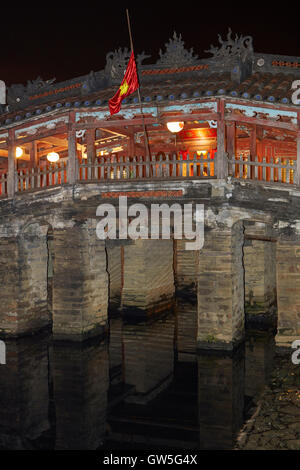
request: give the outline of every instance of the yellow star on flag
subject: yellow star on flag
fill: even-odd
[[[125,80],[123,84],[120,87],[120,96],[121,96],[127,93],[129,86],[126,80]]]

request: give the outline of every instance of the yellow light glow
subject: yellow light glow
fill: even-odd
[[[23,149],[20,147],[16,147],[16,158],[20,158],[23,154]]]
[[[112,149],[112,153],[116,153],[122,151],[123,149],[123,147],[121,146],[117,146],[119,147],[116,147]]]
[[[47,160],[52,163],[54,163],[58,161],[59,159],[60,158],[58,153],[54,152],[49,152],[51,153],[47,154]]]
[[[167,125],[168,130],[173,133],[177,133],[181,131],[182,130],[184,126],[184,122],[168,122]]]

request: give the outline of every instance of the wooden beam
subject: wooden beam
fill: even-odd
[[[45,130],[32,135],[20,138],[16,141],[17,145],[23,145],[23,144],[31,142],[35,140],[43,140],[43,138],[46,138],[50,136],[54,136],[58,134],[63,134],[68,132],[68,126],[64,125],[63,126],[52,129]]]
[[[253,117],[245,116],[241,114],[235,113],[233,113],[229,115],[225,115],[225,120],[228,121],[236,121],[240,123],[247,123],[255,125],[257,125],[265,127],[271,127],[290,130],[293,131],[297,131],[297,125],[292,123],[288,123],[279,121],[274,121],[266,119],[258,119]]]

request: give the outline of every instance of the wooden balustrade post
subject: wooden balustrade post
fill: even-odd
[[[236,125],[235,121],[227,121],[226,124],[226,147],[228,155],[228,158],[234,160],[236,155]],[[229,175],[232,176],[232,163],[229,168]]]
[[[15,193],[16,185],[16,165],[15,150],[14,133],[13,129],[9,129],[9,134],[7,142],[8,144],[8,168],[7,185],[7,189],[8,197],[9,197],[13,198]]]
[[[218,101],[218,110],[220,117],[217,124],[217,152],[216,171],[216,175],[218,179],[222,179],[227,177],[228,173],[228,166],[226,152],[225,124],[224,116],[225,104],[224,98]]]
[[[250,161],[255,162],[256,160],[257,151],[257,147],[256,138],[257,138],[256,125],[252,127],[250,138]],[[255,177],[255,166],[252,165],[250,171],[250,175],[251,179],[254,179]]]
[[[77,169],[77,154],[76,137],[75,116],[75,112],[70,112],[69,118],[68,133],[68,156],[67,179],[68,184],[75,184],[78,176],[76,171]]]

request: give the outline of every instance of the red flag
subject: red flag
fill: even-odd
[[[109,100],[109,106],[110,114],[112,115],[119,112],[121,107],[122,100],[137,90],[139,86],[136,65],[134,57],[134,53],[132,52],[130,57],[126,71],[122,82],[117,92],[114,97]]]

